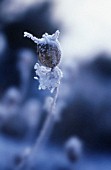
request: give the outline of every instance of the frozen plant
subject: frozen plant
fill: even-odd
[[[29,100],[25,102],[25,106],[24,104],[21,110],[22,117],[27,125],[27,134],[26,138],[31,141],[32,140],[33,140],[36,134],[36,132],[38,129],[40,121],[42,114],[41,114],[42,112],[41,105],[39,101],[36,99],[33,98],[29,99]]]
[[[17,68],[19,72],[20,76],[20,88],[22,95],[22,101],[24,102],[27,97],[30,85],[31,79],[31,71],[32,71],[35,60],[35,54],[30,49],[22,48],[24,49],[20,49],[18,52],[18,55]]]
[[[36,74],[38,76],[33,78],[40,80],[39,81],[40,85],[39,84],[39,89],[44,89],[42,90],[49,89],[52,93],[55,89],[55,88],[59,86],[61,78],[63,77],[62,71],[59,69],[57,65],[59,64],[61,56],[61,48],[58,39],[59,35],[59,31],[57,30],[55,33],[55,34],[50,35],[46,33],[43,35],[41,39],[39,39],[35,37],[31,34],[26,32],[24,33],[24,37],[27,37],[32,39],[37,45],[37,52],[39,60],[42,65],[41,66],[38,62],[34,67],[34,69],[36,70]]]
[[[56,102],[58,95],[58,91],[60,83],[60,81],[63,76],[62,72],[58,66],[57,65],[59,64],[61,57],[61,48],[58,39],[59,35],[59,31],[57,30],[54,34],[50,35],[47,33],[44,34],[41,39],[39,39],[35,37],[31,34],[26,32],[24,32],[24,37],[28,37],[29,38],[37,44],[37,51],[38,57],[40,64],[38,63],[36,63],[35,67],[34,67],[36,71],[36,75],[35,80],[36,78],[39,82],[39,89],[45,90],[46,89],[50,90],[50,91],[52,94],[52,96],[49,109],[48,111],[48,115],[45,122],[43,127],[37,140],[29,155],[25,160],[21,163],[19,168],[25,169],[26,168],[30,169],[34,166],[34,162],[36,162],[38,150],[43,148],[49,137],[52,131],[54,125],[57,119],[56,118],[55,110]]]
[[[65,151],[68,158],[70,162],[75,162],[81,157],[82,151],[82,142],[79,138],[75,137],[72,137],[68,139],[65,144]]]
[[[33,78],[40,80],[39,81],[40,85],[39,86],[39,90],[41,89],[46,90],[44,89],[49,89],[51,92],[52,94],[53,92],[55,89],[55,88],[59,86],[61,78],[63,77],[63,75],[61,71],[58,67],[56,67],[52,70],[51,68],[47,68],[44,66],[40,66],[37,62],[34,68],[36,69],[36,75],[38,76]]]

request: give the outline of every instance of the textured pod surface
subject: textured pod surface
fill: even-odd
[[[53,68],[59,64],[61,57],[61,51],[58,44],[54,43],[48,43],[50,44],[46,43],[48,44],[38,44],[37,47],[37,53],[41,64],[47,67]]]

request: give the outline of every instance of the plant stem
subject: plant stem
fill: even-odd
[[[52,131],[54,125],[56,121],[55,117],[55,113],[54,112],[57,99],[58,95],[58,87],[57,87],[54,92],[53,101],[51,105],[51,107],[50,112],[49,112],[44,125],[42,129],[38,138],[37,139],[35,144],[30,153],[22,162],[19,167],[19,169],[23,168],[24,164],[26,165],[27,163],[30,167],[30,164],[32,164],[32,160],[36,158],[34,157],[37,157],[38,150],[43,149],[43,148],[47,142],[49,138]],[[31,160],[28,159],[32,158],[31,159]],[[18,168],[16,169],[18,170]]]
[[[44,147],[47,142],[47,141],[49,138],[52,131],[53,127],[55,123],[55,113],[54,113],[56,102],[58,95],[58,88],[56,88],[54,94],[55,92],[53,99],[53,103],[52,101],[50,112],[48,114],[47,118],[43,127],[37,140],[34,148],[35,149],[39,147],[42,148],[40,147]]]

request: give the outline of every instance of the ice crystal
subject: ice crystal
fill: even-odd
[[[58,29],[54,34],[50,35],[47,33],[43,34],[42,37],[43,38],[38,39],[40,38],[37,38],[30,33],[26,32],[24,32],[24,37],[28,37],[29,38],[33,41],[38,44],[39,43],[44,43],[42,44],[46,43],[50,43],[50,41],[57,41],[58,44],[58,40],[57,40],[59,36],[60,33]]]
[[[61,70],[56,66],[54,69],[48,68],[44,66],[42,66],[37,63],[36,63],[34,67],[37,77],[33,77],[38,80],[39,80],[39,90],[41,89],[46,90],[44,89],[49,89],[51,92],[52,93],[54,92],[55,88],[59,86],[61,78],[63,77],[63,74]]]

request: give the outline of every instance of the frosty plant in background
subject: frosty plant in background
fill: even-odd
[[[68,158],[70,162],[75,162],[80,158],[82,154],[83,146],[82,141],[78,138],[76,137],[72,137],[68,139],[65,144],[65,150],[67,157]]]
[[[83,152],[83,145],[82,140],[81,140],[77,137],[75,136],[73,136],[69,138],[65,143],[64,148],[65,154],[70,164],[70,170],[74,170],[75,168],[75,163],[77,163],[81,157]]]
[[[39,39],[35,37],[31,34],[26,32],[24,32],[24,37],[27,37],[34,41],[37,45],[37,51],[39,62],[40,63],[36,63],[34,67],[36,73],[36,77],[33,77],[39,81],[39,89],[45,90],[46,89],[50,90],[50,91],[52,94],[49,110],[48,108],[48,115],[45,122],[43,127],[37,140],[29,156],[25,159],[24,160],[21,166],[22,166],[22,169],[26,164],[30,170],[31,166],[33,166],[33,160],[36,159],[38,151],[38,149],[43,149],[43,147],[47,141],[49,137],[52,130],[53,126],[56,121],[56,115],[55,110],[56,102],[58,95],[58,91],[60,83],[60,81],[63,76],[62,72],[58,66],[57,65],[59,64],[61,57],[61,48],[58,39],[59,35],[59,31],[57,30],[54,34],[50,35],[47,33],[46,33]]]

